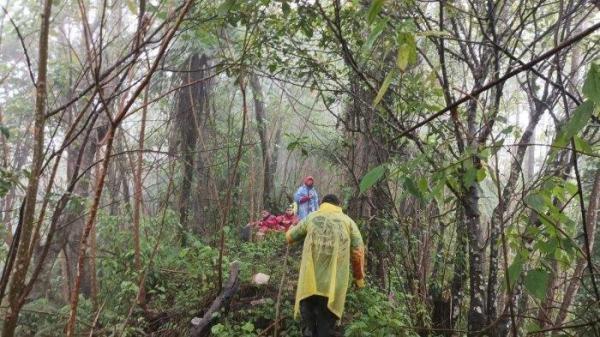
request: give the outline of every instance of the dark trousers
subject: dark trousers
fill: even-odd
[[[302,319],[302,329],[303,337],[333,337],[335,333],[335,325],[338,318],[327,307],[328,298],[326,297],[314,295],[300,301],[300,311]]]

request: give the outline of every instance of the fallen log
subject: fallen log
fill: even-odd
[[[240,285],[239,275],[240,269],[240,265],[239,261],[234,261],[230,267],[230,271],[228,280],[220,294],[218,295],[204,314],[202,318],[198,317],[194,317],[191,321],[190,336],[193,337],[204,337],[209,335],[211,327],[217,322],[218,316],[216,314],[222,310],[226,312],[233,297],[238,290]]]

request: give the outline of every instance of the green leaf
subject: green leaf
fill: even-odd
[[[380,181],[385,173],[385,166],[381,165],[370,170],[361,180],[360,185],[359,183],[360,193],[363,193],[379,181]]]
[[[436,30],[427,30],[417,33],[417,35],[425,37],[451,37],[451,35],[449,32]]]
[[[514,128],[514,125],[511,125],[507,127],[501,131],[501,133],[507,135],[513,132]]]
[[[402,71],[405,71],[408,65],[410,55],[410,51],[407,45],[406,44],[402,44],[399,48],[396,63],[397,67]]]
[[[254,325],[250,322],[246,322],[241,328],[242,330],[247,332],[249,333],[254,331]]]
[[[540,252],[546,254],[544,255],[552,257],[555,253],[559,247],[558,246],[558,241],[556,238],[552,238],[547,241],[538,241],[538,247]]]
[[[388,21],[386,20],[378,20],[377,24],[372,28],[370,33],[365,43],[362,48],[365,52],[371,49],[373,45],[377,39],[381,34],[387,25]]]
[[[384,0],[373,0],[369,9],[368,12],[367,20],[369,24],[372,24],[375,19],[381,10],[383,6],[384,2]]]
[[[396,61],[396,65],[401,71],[405,71],[408,65],[415,63],[417,58],[416,45],[414,34],[405,32],[399,32],[397,37],[398,43],[398,53]]]
[[[579,105],[575,110],[568,122],[564,125],[552,146],[561,148],[567,145],[571,138],[577,134],[588,122],[592,115],[594,109],[594,105],[591,100],[587,100]]]
[[[479,157],[485,160],[487,160],[490,156],[492,152],[490,148],[486,148],[479,152]]]
[[[473,167],[468,167],[470,168],[467,168],[463,176],[463,185],[467,188],[471,187],[475,181],[477,176],[477,171],[478,170]]]
[[[403,185],[406,190],[411,194],[420,199],[424,199],[423,198],[422,194],[418,187],[415,183],[413,179],[407,177],[405,180]]]
[[[287,1],[283,1],[282,4],[282,11],[284,15],[288,15],[291,10],[291,7]]]
[[[589,70],[585,81],[582,90],[585,96],[596,104],[600,104],[600,64],[592,64]]]
[[[531,334],[535,332],[539,332],[541,329],[541,328],[535,321],[531,320],[529,320],[526,325],[526,330],[528,334]]]
[[[569,181],[566,181],[564,186],[566,190],[571,196],[578,192],[578,188],[577,184],[574,183]]]
[[[483,168],[481,168],[477,170],[476,179],[479,182],[483,181],[486,177],[486,169],[482,167]]]
[[[214,325],[211,329],[211,333],[213,334],[217,334],[225,330],[225,328],[221,323]]]
[[[424,194],[429,192],[429,187],[428,180],[425,178],[421,178],[420,180],[419,178],[418,185],[419,191],[420,191]]]
[[[574,137],[576,150],[586,154],[590,154],[591,155],[593,154],[593,150],[590,144],[580,137],[576,136]]]
[[[545,208],[545,204],[544,197],[539,194],[535,193],[527,196],[525,199],[526,204],[528,205],[535,210],[539,212],[543,212]]]
[[[373,102],[373,106],[377,106],[387,91],[391,83],[394,79],[397,76],[398,72],[397,68],[393,68],[387,75],[384,80]]]
[[[8,139],[10,137],[10,133],[9,128],[3,125],[0,125],[0,133],[4,135],[4,137]]]
[[[233,8],[235,4],[236,6],[236,0],[226,0],[218,7],[217,11],[220,16],[226,16]]]
[[[528,272],[525,278],[525,286],[528,292],[540,300],[544,300],[546,292],[550,276],[549,272],[544,269],[538,268]]]
[[[524,260],[520,255],[517,255],[508,269],[508,279],[511,289],[512,289],[515,284],[515,283],[522,271],[523,270]]]

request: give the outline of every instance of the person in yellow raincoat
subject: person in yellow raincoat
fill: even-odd
[[[364,246],[362,238],[357,226],[353,220],[342,212],[339,199],[334,194],[328,194],[323,199],[318,211],[311,213],[297,225],[292,227],[286,234],[288,244],[304,240],[294,311],[294,318],[300,313],[302,318],[303,336],[308,337],[326,337],[333,336],[336,321],[342,317],[350,276],[351,268],[357,287],[364,287]]]

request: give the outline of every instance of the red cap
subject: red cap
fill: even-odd
[[[309,182],[307,181],[312,181],[314,184],[314,178],[311,176],[307,176],[306,178],[305,176],[304,183],[306,184]]]

